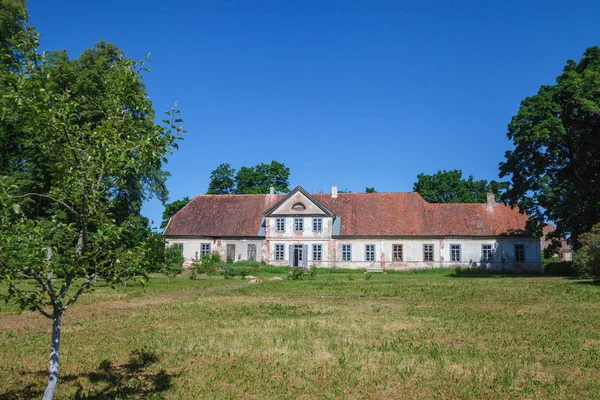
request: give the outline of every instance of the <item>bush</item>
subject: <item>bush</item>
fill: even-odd
[[[236,275],[234,267],[231,266],[231,265],[227,265],[221,269],[221,275],[226,279],[230,279],[234,277]]]
[[[189,278],[193,280],[197,280],[200,274],[204,273],[208,275],[212,275],[216,273],[218,264],[222,261],[219,254],[215,252],[211,254],[206,254],[202,257],[201,261],[197,260],[194,261],[191,266],[191,272]]]
[[[237,274],[243,278],[247,276],[251,275],[251,273],[249,269],[247,268],[240,268],[237,270]]]
[[[181,247],[176,245],[174,246],[166,247],[164,251],[164,261],[160,271],[169,278],[175,277],[177,275],[183,272],[183,262],[185,261],[181,251]]]
[[[592,227],[591,231],[580,236],[581,247],[575,254],[573,263],[575,270],[585,277],[591,278],[595,281],[600,281],[600,223]]]
[[[552,276],[573,276],[577,274],[577,271],[573,267],[573,263],[570,261],[564,261],[557,257],[551,257],[553,258],[544,259],[542,263],[545,274]]]
[[[305,278],[305,277],[309,279],[314,280],[316,275],[316,268],[312,267],[308,269],[298,268],[292,268],[287,277],[289,281],[290,280],[300,280]]]

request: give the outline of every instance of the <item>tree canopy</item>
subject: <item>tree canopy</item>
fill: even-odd
[[[166,228],[171,217],[189,203],[190,199],[186,196],[180,200],[176,200],[170,203],[165,204],[165,209],[162,214],[162,221],[160,227],[162,229]]]
[[[126,58],[118,48],[102,41],[76,59],[69,59],[65,52],[39,53],[37,33],[21,18],[12,21],[22,27],[9,39],[2,37],[0,83],[0,280],[8,286],[7,298],[27,309],[36,310],[53,321],[49,377],[44,399],[53,398],[58,376],[61,318],[80,296],[101,279],[113,283],[136,276],[145,277],[155,261],[148,258],[150,242],[137,236],[147,220],[138,214],[143,199],[155,196],[162,200],[166,199],[165,174],[162,167],[183,133],[176,109],[170,110],[163,125],[156,124],[154,111],[144,87],[143,76],[146,61],[139,62]]]
[[[561,75],[557,77],[556,84],[542,86],[536,94],[523,100],[518,111],[509,124],[507,135],[514,145],[514,149],[506,152],[506,160],[500,163],[500,177],[510,177],[510,186],[503,197],[509,204],[517,206],[530,216],[530,226],[540,231],[548,219],[557,226],[551,238],[568,237],[576,249],[580,244],[580,235],[591,230],[592,226],[600,221],[600,47],[589,47],[579,62],[568,60]]]
[[[219,165],[216,169],[211,172],[209,187],[207,194],[264,194],[269,193],[271,186],[279,193],[286,193],[290,191],[289,186],[289,181],[290,169],[283,164],[273,160],[270,164],[263,163],[250,167],[243,166],[237,172],[230,165],[226,163]]]
[[[216,169],[211,172],[210,178],[210,182],[207,194],[233,194],[236,186],[235,175],[235,170],[228,163],[224,163],[219,165]]]
[[[417,175],[417,182],[414,183],[413,190],[421,195],[427,202],[434,203],[486,203],[486,192],[491,191],[497,193],[504,188],[506,184],[493,181],[489,182],[486,180],[477,180],[471,175],[466,179],[462,178],[462,170],[442,170],[432,175],[422,174]]]

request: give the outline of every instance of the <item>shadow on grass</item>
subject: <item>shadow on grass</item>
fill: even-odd
[[[139,398],[144,399],[153,397],[161,398],[160,394],[165,392],[171,388],[174,375],[168,374],[165,370],[151,371],[151,366],[159,360],[156,354],[145,350],[135,350],[131,353],[129,362],[123,365],[115,365],[107,360],[102,361],[96,370],[76,375],[64,375],[59,378],[59,391],[61,384],[67,384],[74,381],[77,388],[75,393],[69,398],[78,399],[116,399]],[[39,398],[43,392],[44,386],[32,384],[23,389],[8,392],[0,394],[0,399],[9,400]],[[80,383],[80,378],[87,378],[90,384],[84,388]],[[48,371],[39,371],[34,374],[45,378]]]
[[[523,272],[503,270],[497,271],[490,270],[482,268],[455,268],[453,271],[445,276],[455,278],[533,278],[544,278],[550,276],[542,272]]]

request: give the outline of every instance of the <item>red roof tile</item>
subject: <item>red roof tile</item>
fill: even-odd
[[[424,201],[418,193],[340,193],[337,198],[332,198],[330,194],[315,194],[313,197],[341,218],[340,236],[497,236],[515,234],[524,234],[527,216],[502,204],[430,204]],[[264,213],[277,202],[283,199],[284,195],[201,195],[196,197],[185,207],[173,216],[164,234],[168,236],[212,236],[219,237],[236,236],[241,237],[257,236]]]

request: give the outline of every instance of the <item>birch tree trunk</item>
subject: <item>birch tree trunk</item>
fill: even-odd
[[[43,400],[52,400],[58,383],[59,365],[59,350],[60,346],[61,324],[62,313],[58,314],[55,314],[53,318],[52,336],[49,367],[49,371],[48,382],[43,396]]]

